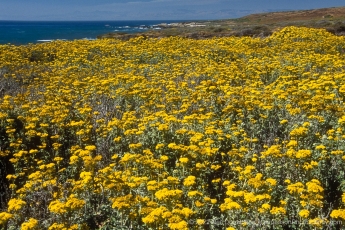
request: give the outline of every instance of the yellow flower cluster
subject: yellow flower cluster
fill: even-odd
[[[11,199],[8,203],[8,210],[9,212],[14,211],[14,212],[17,211],[21,210],[24,206],[25,204],[26,206],[26,202],[20,199],[12,198],[14,199]]]
[[[175,37],[152,39],[138,37],[130,40],[62,41],[24,46],[0,45],[0,83],[3,89],[0,99],[1,165],[10,165],[5,173],[7,182],[5,202],[1,203],[0,228],[17,229],[206,229],[268,229],[266,222],[275,222],[274,229],[286,229],[292,227],[281,220],[302,220],[310,225],[295,225],[296,229],[321,229],[333,221],[339,221],[339,228],[344,228],[345,199],[343,181],[345,173],[345,38],[335,36],[323,30],[298,27],[285,27],[267,38],[233,37],[196,40]],[[253,226],[258,220],[261,225]]]
[[[39,222],[35,219],[31,218],[26,222],[25,222],[21,225],[21,229],[24,230],[32,230],[37,229],[38,223]]]
[[[2,226],[6,224],[8,220],[12,218],[13,216],[12,214],[5,212],[1,212],[0,215],[0,225],[2,225]]]

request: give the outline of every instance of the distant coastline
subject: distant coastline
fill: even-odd
[[[203,20],[165,24],[159,25],[162,30],[154,30],[140,31],[136,34],[116,33],[116,32],[99,35],[98,38],[112,38],[126,40],[138,36],[142,36],[150,38],[154,38],[174,36],[196,39],[205,39],[215,37],[243,36],[258,37],[265,37],[269,36],[275,31],[287,26],[293,26],[325,29],[333,34],[341,36],[345,35],[345,7],[333,7],[331,8],[326,8],[306,10],[274,12],[252,14],[236,19],[212,20],[207,21]]]
[[[20,21],[0,20],[0,44],[6,44],[23,45],[31,43],[39,43],[57,40],[66,40],[85,39],[90,40],[108,38],[127,40],[139,36],[143,36],[149,38],[154,38],[174,36],[178,36],[195,39],[205,39],[215,37],[240,36],[263,37],[269,36],[275,31],[287,26],[300,26],[316,28],[322,28],[332,33],[340,36],[345,35],[345,7],[333,7],[320,9],[293,11],[286,11],[252,14],[236,19],[212,20],[139,20],[117,21]]]

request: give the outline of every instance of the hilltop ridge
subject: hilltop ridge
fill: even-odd
[[[268,13],[264,13],[252,14],[239,18],[239,20],[250,22],[267,23],[291,22],[305,21],[318,20],[326,19],[339,20],[345,20],[345,7],[333,7],[331,8],[323,8],[306,10],[290,11],[272,12]]]

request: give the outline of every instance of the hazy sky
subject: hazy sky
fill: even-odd
[[[0,20],[150,20],[157,19],[162,20],[175,19],[187,20],[198,19],[220,19],[240,17],[252,13],[287,10],[310,9],[328,7],[345,6],[344,0],[292,0],[288,1],[278,0],[1,0],[0,5]]]

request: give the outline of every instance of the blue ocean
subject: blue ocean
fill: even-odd
[[[100,35],[112,32],[120,32],[133,33],[147,30],[151,28],[160,29],[156,26],[161,23],[165,23],[182,22],[180,21],[162,20],[156,21],[82,21],[50,21],[52,22],[44,21],[0,21],[0,44],[6,44],[23,45],[31,43],[37,43],[55,40],[96,39],[99,34]]]

